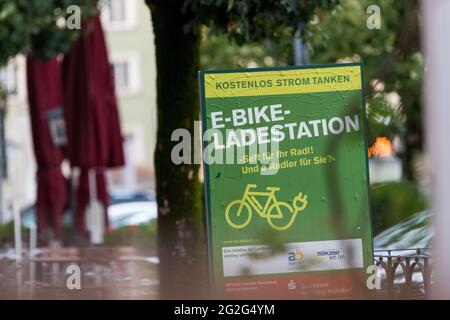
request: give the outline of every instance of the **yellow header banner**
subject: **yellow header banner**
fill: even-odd
[[[230,73],[204,73],[205,98],[241,97],[246,96],[260,96],[290,94],[356,90],[362,89],[361,76],[361,66],[357,65],[345,65],[329,68],[316,67],[318,68],[262,71],[252,71],[250,70],[243,72],[238,71]]]

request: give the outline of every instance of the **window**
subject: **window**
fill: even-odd
[[[130,87],[129,78],[129,66],[128,62],[119,62],[113,64],[113,71],[115,83],[116,91],[117,89],[120,93],[126,90]]]
[[[125,31],[133,28],[136,24],[136,0],[106,0],[102,8],[102,21],[104,25],[106,30],[111,31]]]
[[[0,69],[0,85],[1,89],[5,91],[8,95],[16,95],[18,90],[17,88],[18,82],[18,72],[16,62],[12,61],[5,67]]]
[[[108,7],[110,14],[110,18],[111,22],[121,22],[123,23],[126,19],[126,13],[125,0],[112,0],[108,2]]]
[[[0,68],[0,89],[8,95],[8,103],[11,105],[16,105],[22,103],[26,97],[26,68],[25,70],[26,61],[24,56],[20,55],[10,60],[5,66]]]
[[[114,52],[111,56],[111,62],[114,80],[116,91],[119,96],[127,96],[137,94],[141,87],[140,62],[139,55],[135,52],[119,52],[121,53]]]

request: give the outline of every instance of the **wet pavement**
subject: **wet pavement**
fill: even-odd
[[[20,264],[10,258],[0,257],[0,299],[37,299],[41,300],[52,299],[60,300],[83,299],[89,300],[106,299],[121,299],[145,300],[158,298],[159,283],[158,276],[158,259],[154,257],[148,257],[139,254],[138,250],[132,247],[90,247],[86,248],[43,249],[37,254],[30,257],[25,256]]]

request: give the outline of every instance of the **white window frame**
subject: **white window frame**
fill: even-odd
[[[128,63],[128,87],[124,88],[116,88],[116,92],[119,97],[125,97],[135,95],[141,91],[142,87],[141,62],[140,55],[136,52],[113,52],[110,58],[110,62],[112,65],[122,63]]]
[[[101,15],[102,23],[106,31],[128,31],[134,29],[137,25],[137,0],[123,0],[125,9],[125,19],[122,21],[111,21],[111,17],[109,7],[107,6],[107,2],[112,1],[117,1],[115,0],[104,0],[105,3],[102,4]]]
[[[9,61],[6,66],[5,65],[2,71],[7,73],[7,77],[15,77],[15,92],[8,94],[8,104],[13,105],[19,104],[25,101],[27,97],[26,90],[27,90],[26,85],[26,61],[24,55],[19,55]],[[15,75],[11,75],[12,72]]]
[[[146,140],[145,127],[143,123],[129,122],[125,121],[122,126],[123,135],[128,137],[129,149],[129,154],[125,156],[133,157],[132,161],[131,161],[134,166],[141,167],[147,165],[146,160]]]

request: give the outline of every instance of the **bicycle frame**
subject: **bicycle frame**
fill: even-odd
[[[303,195],[301,192],[293,198],[292,203],[277,200],[275,193],[281,189],[277,187],[267,187],[265,191],[251,191],[258,188],[256,184],[249,184],[244,191],[242,198],[231,201],[225,209],[225,216],[226,220],[231,227],[237,229],[245,228],[252,221],[253,209],[261,218],[266,219],[271,228],[275,230],[282,231],[289,229],[292,225],[299,212],[303,211],[308,204],[307,195]],[[257,199],[260,196],[266,199],[264,202]],[[243,212],[244,216],[237,221],[234,219],[240,217]],[[235,209],[238,204],[237,210],[231,211],[234,206]]]
[[[267,218],[268,214],[268,209],[272,202],[277,203],[275,195],[276,189],[273,189],[269,191],[264,192],[258,191],[260,192],[253,192],[249,190],[256,187],[256,185],[248,185],[243,195],[242,202],[246,202],[263,218]],[[263,196],[267,197],[267,201],[265,203],[264,208],[261,204],[254,196]],[[239,210],[241,212],[243,204],[242,204]]]

